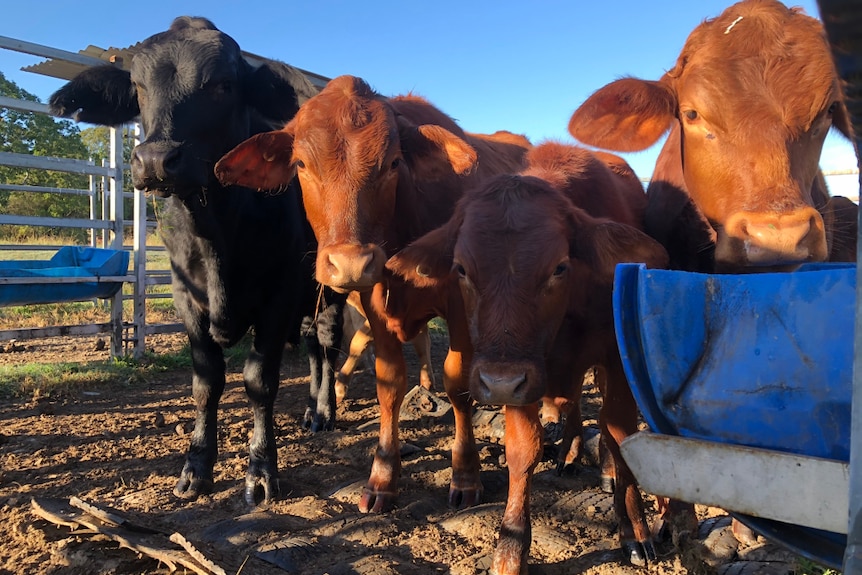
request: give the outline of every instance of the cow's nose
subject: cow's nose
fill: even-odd
[[[774,214],[762,214],[754,212],[738,212],[729,217],[725,227],[727,236],[741,241],[746,262],[751,265],[775,265],[801,263],[811,261],[824,261],[827,256],[826,236],[821,215],[813,207],[802,207],[786,213]]]
[[[519,405],[524,403],[528,377],[525,372],[513,374],[493,374],[479,370],[479,393],[476,399],[481,403],[493,405]]]
[[[134,185],[141,189],[156,187],[166,182],[171,183],[180,172],[181,160],[181,153],[180,148],[173,146],[163,146],[145,143],[134,148],[131,157],[131,168]]]
[[[382,279],[382,273],[385,256],[381,250],[375,246],[370,248],[363,249],[356,246],[346,246],[342,248],[322,248],[318,260],[317,280],[322,283],[336,289],[348,291],[369,289]]]

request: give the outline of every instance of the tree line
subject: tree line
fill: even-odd
[[[109,128],[100,126],[81,129],[72,121],[54,118],[45,114],[19,111],[0,107],[0,151],[37,156],[92,160],[98,165],[110,155]],[[65,218],[89,218],[88,196],[52,193],[0,190],[0,213],[30,216]],[[86,190],[90,187],[89,176],[39,169],[8,167],[0,165],[0,184],[23,185]],[[47,236],[71,243],[85,243],[88,238],[88,230],[64,228],[0,225],[0,241],[12,242]],[[0,96],[31,102],[40,102],[39,98],[23,89],[0,72]],[[124,138],[124,162],[129,162],[132,145],[131,138]],[[124,208],[127,219],[132,217],[132,202],[128,199]],[[133,190],[128,177],[124,179],[125,192]]]

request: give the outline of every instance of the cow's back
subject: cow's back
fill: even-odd
[[[552,142],[546,142],[532,149],[527,155],[528,168],[523,173],[543,179],[564,193],[574,205],[596,218],[607,218],[643,230],[643,218],[646,205],[646,196],[642,186],[634,171],[625,160],[611,153],[590,151],[584,148]]]

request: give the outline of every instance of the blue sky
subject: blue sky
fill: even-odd
[[[732,3],[728,0],[670,1],[627,0],[604,2],[569,0],[527,2],[506,0],[356,1],[317,0],[300,2],[223,1],[206,0],[125,2],[90,0],[84,6],[56,0],[15,1],[4,7],[0,35],[75,52],[89,45],[125,47],[167,28],[173,17],[184,14],[205,16],[237,40],[243,49],[331,77],[343,74],[361,76],[385,96],[412,91],[424,96],[472,132],[491,132],[502,129],[525,134],[535,142],[548,138],[572,141],[565,128],[572,111],[594,90],[625,74],[655,80],[672,65],[689,32],[705,18],[715,16]],[[62,82],[19,71],[22,66],[37,63],[40,59],[0,49],[0,70],[21,86],[45,100]],[[837,134],[829,138],[820,163],[825,170],[854,168],[856,163],[851,146]],[[641,177],[649,177],[659,146],[626,157]],[[855,175],[829,179],[833,192],[856,196],[859,181]],[[817,16],[815,0],[792,3]]]

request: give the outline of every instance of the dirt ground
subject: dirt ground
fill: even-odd
[[[307,392],[307,365],[299,353],[285,353],[276,419],[282,497],[267,508],[248,509],[242,498],[251,420],[242,385],[240,365],[232,367],[221,403],[218,458],[214,493],[190,503],[171,494],[184,460],[193,421],[189,371],[176,371],[157,375],[143,384],[123,382],[62,397],[0,403],[0,574],[169,574],[170,564],[123,547],[106,534],[56,525],[32,513],[32,501],[67,506],[73,496],[128,520],[124,537],[134,541],[136,525],[159,532],[144,539],[156,547],[179,550],[166,536],[177,531],[228,574],[390,575],[487,573],[506,496],[507,479],[502,446],[490,426],[477,427],[485,492],[483,505],[460,512],[446,507],[450,470],[451,414],[402,422],[404,461],[397,508],[383,515],[363,515],[356,510],[360,489],[367,478],[376,441],[374,375],[367,370],[356,375],[344,403],[339,406],[337,430],[313,435],[299,429]],[[529,572],[533,575],[591,574],[599,575],[708,573],[710,560],[721,574],[791,574],[795,566],[793,557],[762,541],[746,548],[727,541],[729,519],[718,509],[700,508],[703,538],[709,533],[709,546],[696,539],[676,547],[669,542],[659,546],[660,560],[644,570],[624,565],[618,549],[610,497],[600,492],[598,470],[587,465],[558,478],[553,463],[554,448],[550,445],[535,475],[532,494],[533,538]],[[0,363],[84,361],[108,357],[92,338],[61,338],[26,342],[0,354]],[[147,341],[156,352],[179,348],[185,341],[181,335],[162,335]],[[434,336],[433,359],[438,381],[445,352],[445,338]],[[594,389],[586,389],[584,417],[594,418],[599,399]],[[412,388],[418,377],[412,350],[407,350]]]

